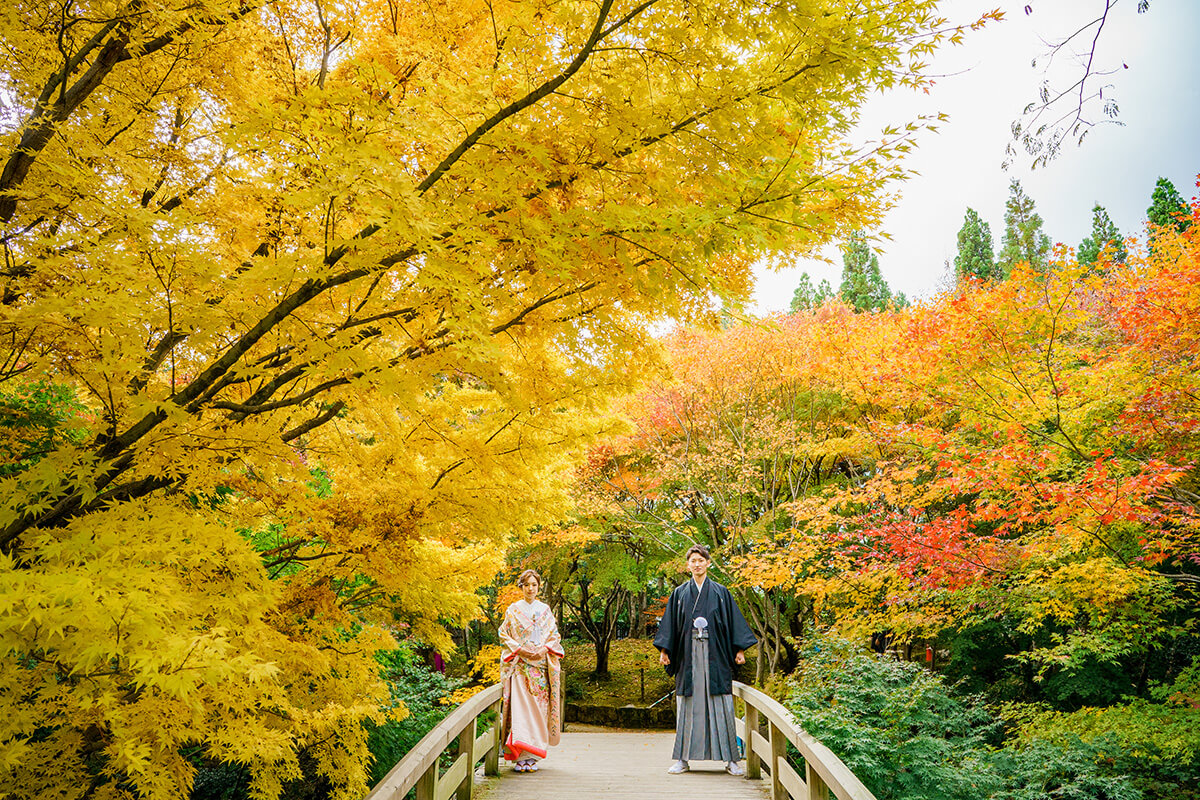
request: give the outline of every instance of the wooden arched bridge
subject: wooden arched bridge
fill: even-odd
[[[650,800],[670,798],[741,800],[875,800],[874,796],[831,751],[796,726],[789,712],[768,695],[736,681],[732,693],[744,702],[744,715],[737,720],[738,734],[746,745],[745,778],[726,775],[720,762],[693,762],[691,773],[668,775],[674,733],[666,732],[563,733],[562,744],[552,750],[538,773],[520,774],[500,765],[498,724],[501,687],[495,684],[461,705],[420,741],[368,794],[365,800],[403,800],[413,789],[417,800],[530,800],[538,798],[577,800]],[[455,760],[443,768],[443,755],[457,742]]]

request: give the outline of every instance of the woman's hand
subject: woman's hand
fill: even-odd
[[[670,666],[670,658],[665,650],[660,650],[660,664],[664,666]]]
[[[744,651],[738,650],[735,655],[735,662],[740,665],[744,664],[746,660]]]

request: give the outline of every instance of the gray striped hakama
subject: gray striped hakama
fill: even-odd
[[[672,758],[679,760],[713,760],[726,762],[740,760],[736,737],[733,698],[732,694],[710,695],[709,690],[709,678],[708,639],[698,639],[693,632],[691,646],[692,679],[693,693],[691,697],[676,695],[677,714],[675,743]]]

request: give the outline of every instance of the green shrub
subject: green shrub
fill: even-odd
[[[1077,737],[1069,737],[1054,741],[1043,738],[1034,738],[1010,744],[992,754],[992,765],[1002,781],[1002,786],[989,800],[1115,800],[1140,800],[1143,796],[1129,776],[1117,774],[1102,767],[1109,751],[1104,742],[1085,742]]]
[[[789,686],[787,704],[801,726],[835,752],[880,800],[899,798],[906,800],[973,800],[991,795],[1000,789],[999,777],[986,761],[990,742],[999,738],[999,724],[975,697],[956,698],[938,676],[913,663],[880,658],[831,636],[814,641],[805,652]]]
[[[379,654],[378,658],[383,668],[383,675],[390,688],[393,707],[402,702],[410,713],[401,721],[392,721],[370,728],[368,744],[373,760],[370,780],[372,785],[382,779],[390,769],[432,729],[454,709],[441,703],[466,681],[452,679],[429,668],[408,649],[403,648]]]
[[[834,637],[814,639],[789,683],[785,700],[801,727],[828,746],[881,800],[1140,800],[1143,796],[1132,779],[1114,768],[1113,754],[1120,745],[1110,738],[1086,741],[1074,734],[1053,738],[1032,734],[1006,738],[1006,724],[978,695],[960,693],[946,683],[942,677],[916,664],[883,658]]]
[[[1020,720],[1020,737],[1025,740],[1044,740],[1056,747],[1075,741],[1093,749],[1097,758],[1110,763],[1113,773],[1127,775],[1148,800],[1197,800],[1200,796],[1200,658],[1192,666],[1183,670],[1172,683],[1153,687],[1150,693],[1155,700],[1136,698],[1119,705],[1085,708],[1069,713],[1037,709],[1009,711]]]

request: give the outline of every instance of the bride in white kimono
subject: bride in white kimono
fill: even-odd
[[[498,632],[502,647],[501,677],[503,689],[502,727],[505,759],[514,763],[516,772],[537,772],[539,760],[546,757],[548,747],[559,743],[562,724],[562,708],[560,682],[560,660],[564,654],[554,615],[548,605],[536,599],[540,586],[539,575],[533,570],[524,570],[517,581],[524,597],[508,606]]]

